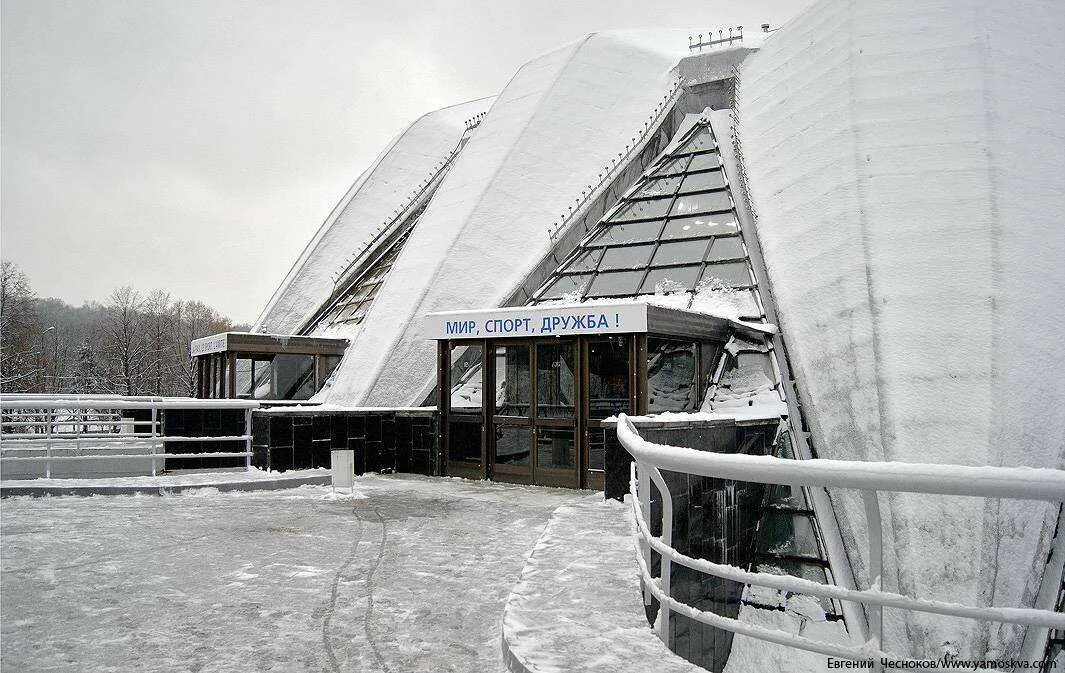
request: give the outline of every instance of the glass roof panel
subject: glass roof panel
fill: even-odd
[[[751,286],[751,282],[746,263],[742,262],[730,262],[732,263],[714,264],[707,265],[703,274],[702,281],[710,281],[710,279],[715,279],[723,282],[728,285],[735,287],[742,287]]]
[[[715,239],[711,248],[708,260],[744,259],[746,256],[741,239],[737,236],[729,236]]]
[[[722,165],[718,152],[710,152],[708,153],[693,155],[688,170],[693,171],[717,168]]]
[[[664,217],[669,207],[671,200],[670,198],[659,198],[634,201],[629,201],[609,219],[613,222],[642,219],[652,219]]]
[[[652,243],[649,244],[606,248],[599,269],[630,269],[646,266],[653,250],[656,246]]]
[[[659,247],[654,257],[653,265],[658,266],[702,262],[711,239],[691,239],[671,242],[663,242]]]
[[[636,288],[645,271],[627,271],[605,272],[598,274],[588,292],[588,296],[629,295],[636,295]]]
[[[813,519],[806,515],[775,511],[766,512],[758,537],[757,551],[761,553],[789,556],[797,556],[820,559]]]
[[[561,298],[563,295],[575,293],[583,293],[591,276],[590,274],[578,274],[572,275],[558,276],[538,299],[554,299]]]
[[[672,175],[685,172],[688,162],[688,156],[683,156],[665,160],[652,174],[653,178],[665,175]]]
[[[732,209],[732,203],[727,191],[718,191],[680,196],[676,198],[671,215],[683,215],[716,211],[724,211]]]
[[[565,266],[565,270],[569,272],[576,271],[594,271],[601,255],[601,249],[597,248],[593,248],[580,255],[571,262]]]
[[[683,193],[723,189],[726,187],[724,175],[721,170],[708,171],[695,173],[690,173],[685,176],[683,184],[680,190]]]
[[[672,219],[668,220],[662,235],[662,240],[669,240],[735,233],[739,231],[738,224],[732,211],[723,213],[709,214]]]
[[[657,240],[662,226],[660,222],[643,222],[637,223],[604,226],[600,232],[587,244],[593,246],[613,244],[644,242],[649,242]]]
[[[709,126],[703,126],[693,137],[681,145],[674,153],[704,151],[718,148],[713,136]]]
[[[678,176],[671,177],[664,177],[649,180],[639,191],[634,194],[634,197],[644,197],[665,196],[674,194],[681,180],[682,176]]]
[[[663,268],[651,268],[640,290],[642,294],[676,291],[686,291],[694,289],[699,274],[700,266],[694,265],[681,267]]]

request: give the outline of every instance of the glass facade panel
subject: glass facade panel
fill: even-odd
[[[692,152],[717,149],[717,145],[710,129],[708,126],[704,126],[694,134],[694,136],[682,144],[676,151],[677,153],[686,152]]]
[[[319,360],[320,377],[319,386],[320,388],[328,379],[342,360],[342,356],[328,355],[320,355]]]
[[[453,412],[464,413],[480,413],[482,409],[482,367],[483,347],[478,345],[452,347],[450,357],[450,408]]]
[[[710,152],[708,153],[698,154],[691,157],[691,162],[688,168],[689,171],[695,171],[718,168],[722,165],[718,152]]]
[[[696,357],[696,344],[692,342],[677,341],[654,338],[647,338],[647,404],[649,413],[672,411],[676,412],[695,411],[698,405],[698,395]]]
[[[576,394],[574,373],[575,367],[575,343],[569,340],[547,344],[541,343],[536,345],[537,393],[537,418],[573,418],[575,414],[575,404]]]
[[[746,259],[746,253],[743,247],[741,239],[737,236],[716,238],[713,243],[707,260],[719,260],[742,259]]]
[[[666,224],[662,236],[662,240],[670,240],[737,233],[739,229],[738,224],[732,211],[722,213],[708,214],[679,218],[671,218]]]
[[[710,239],[690,239],[678,241],[661,243],[656,252],[652,264],[656,266],[702,262],[710,243]]]
[[[275,386],[275,392],[274,399],[281,399],[302,400],[309,399],[315,392],[314,356],[308,355],[280,354],[273,359],[273,374]]]
[[[272,364],[270,360],[262,360],[258,359],[253,362],[253,373],[252,396],[256,399],[274,399],[272,380]]]
[[[252,376],[253,360],[249,358],[236,358],[236,367],[235,393],[238,398],[250,398],[252,395]]]
[[[565,295],[576,293],[582,295],[586,287],[591,276],[587,274],[581,274],[577,275],[558,276],[545,291],[541,297],[543,299],[556,299],[561,298]]]
[[[597,275],[589,290],[588,296],[635,295],[644,271],[619,271],[617,272],[602,272]]]
[[[495,374],[496,380],[495,403],[495,416],[528,417],[530,412],[531,386],[530,354],[528,345],[521,344],[496,345],[495,352]]]
[[[752,285],[746,263],[740,262],[733,263],[715,264],[707,265],[702,278],[700,282],[708,282],[715,280],[734,287],[744,287]]]
[[[658,198],[635,201],[629,201],[610,217],[610,222],[650,219],[660,219],[666,215],[672,199],[668,198]]]
[[[531,465],[531,430],[530,426],[502,425],[496,424],[495,429],[495,462],[499,464],[520,465]]]
[[[481,426],[480,421],[473,422],[466,420],[457,420],[453,418],[449,423],[448,428],[449,435],[448,440],[448,460],[453,461],[459,461],[479,463],[481,459]]]
[[[670,215],[685,215],[718,211],[729,211],[732,207],[732,203],[727,191],[719,191],[679,196],[675,201]]]
[[[667,159],[661,163],[659,167],[653,172],[652,176],[656,177],[668,175],[673,175],[683,173],[688,165],[689,158],[685,156]]]
[[[768,511],[764,518],[759,532],[757,549],[759,553],[784,556],[794,556],[819,559],[819,551],[813,518],[807,515],[783,511]]]
[[[606,226],[589,241],[588,245],[592,246],[646,242],[652,242],[658,239],[662,226],[660,222],[644,222],[618,225]]]
[[[602,252],[600,249],[591,249],[575,258],[571,263],[567,265],[567,269],[571,271],[584,272],[589,272],[595,270]]]
[[[576,467],[575,433],[574,429],[540,427],[537,431],[536,441],[537,447],[536,461],[539,468],[572,469]]]
[[[671,177],[665,177],[651,180],[632,196],[635,198],[666,196],[674,194],[681,181],[681,176],[675,176]]]
[[[588,385],[589,419],[603,419],[615,414],[629,411],[630,386],[628,365],[629,361],[628,340],[622,337],[618,337],[603,341],[590,341],[588,347]]]
[[[726,185],[722,170],[714,170],[705,172],[689,173],[684,179],[683,185],[680,190],[683,193],[724,189]]]
[[[662,268],[653,268],[648,272],[647,276],[640,289],[641,294],[667,293],[694,290],[701,266],[689,266]]]
[[[654,248],[654,244],[645,244],[607,248],[604,253],[599,268],[603,270],[620,269],[630,269],[646,266]]]

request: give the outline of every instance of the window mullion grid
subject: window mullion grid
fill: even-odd
[[[640,295],[649,273],[652,268],[658,268],[652,266],[658,251],[662,243],[662,237],[667,223],[677,200],[680,187],[687,173],[687,168],[691,160],[690,155],[684,163],[684,172],[681,174],[681,178],[678,182],[670,199],[670,203],[661,221],[659,230],[646,266],[635,287],[634,296]]]

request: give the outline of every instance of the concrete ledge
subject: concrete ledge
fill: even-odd
[[[226,474],[194,475],[197,479],[184,479],[180,476],[138,479],[111,480],[107,479],[92,480],[88,479],[68,480],[77,483],[63,484],[63,479],[33,480],[40,483],[29,482],[16,484],[0,483],[0,498],[20,496],[81,496],[104,495],[131,495],[136,494],[159,495],[174,494],[197,489],[211,488],[222,492],[241,491],[277,490],[295,488],[306,485],[329,485],[331,481],[330,473],[325,470],[309,470],[283,476],[256,478],[234,478]],[[119,480],[126,483],[114,483]]]

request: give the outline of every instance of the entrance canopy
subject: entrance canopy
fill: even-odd
[[[441,439],[447,475],[569,487],[602,488],[606,461],[606,439],[601,422],[621,412],[640,415],[667,412],[696,412],[702,407],[715,373],[722,369],[726,343],[733,337],[759,342],[774,329],[768,325],[753,325],[718,316],[633,301],[617,301],[579,304],[554,304],[498,309],[437,313],[427,316],[427,335],[438,341],[438,380]]]

